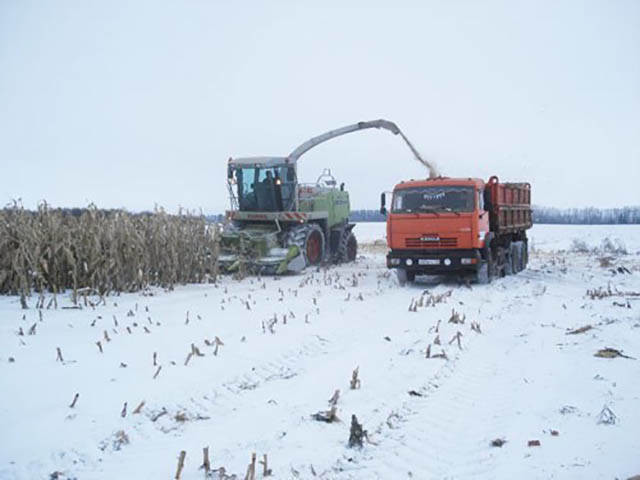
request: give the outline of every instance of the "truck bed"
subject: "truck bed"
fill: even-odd
[[[529,183],[500,183],[498,177],[494,176],[489,179],[485,189],[485,208],[489,211],[490,217],[490,227],[491,231],[501,234],[506,233],[512,233],[528,229],[532,226],[531,193],[531,187]]]

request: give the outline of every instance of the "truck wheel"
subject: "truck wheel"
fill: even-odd
[[[352,231],[344,231],[340,239],[335,258],[337,263],[353,262],[356,259],[358,246],[356,238]]]
[[[525,269],[527,265],[527,258],[526,243],[522,241],[516,243],[518,243],[519,265],[520,272],[521,271]]]
[[[510,261],[512,274],[516,274],[522,270],[521,265],[521,255],[519,246],[519,242],[511,242],[509,251],[510,257]]]
[[[506,253],[505,256],[504,272],[505,276],[514,274],[514,262],[513,264],[514,256],[514,250],[513,245],[510,245],[510,247]]]
[[[415,279],[415,272],[407,271],[406,269],[402,268],[397,268],[396,271],[398,281],[401,286],[404,286],[407,282],[412,283]]]
[[[491,250],[487,250],[487,257],[481,265],[477,271],[475,277],[476,283],[481,284],[487,284],[491,283],[493,277],[494,271],[494,267],[491,252]]]
[[[515,274],[523,270],[523,257],[522,242],[512,242],[513,268]]]
[[[489,267],[486,262],[480,266],[481,267],[477,270],[475,278],[476,282],[476,283],[484,285],[485,284],[489,284],[491,280],[490,276],[489,275]]]

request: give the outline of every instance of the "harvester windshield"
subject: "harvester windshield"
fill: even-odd
[[[295,187],[296,183],[294,167],[288,166],[276,166],[270,167],[249,166],[234,169],[233,173],[237,187],[238,206],[241,211],[287,211],[293,208],[295,200]]]
[[[465,212],[472,212],[474,209],[474,187],[452,186],[440,186],[438,187],[429,187],[398,189],[394,192],[392,211],[394,213]]]

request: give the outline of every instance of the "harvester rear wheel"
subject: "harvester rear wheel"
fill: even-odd
[[[339,243],[336,253],[335,258],[336,263],[341,263],[352,262],[356,260],[358,246],[356,238],[352,231],[345,230],[342,234]]]

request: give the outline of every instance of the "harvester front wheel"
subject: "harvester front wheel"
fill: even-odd
[[[313,224],[308,231],[306,237],[304,250],[308,265],[317,265],[321,263],[324,255],[325,239],[322,231],[319,226]]]
[[[320,226],[312,223],[308,223],[295,226],[288,231],[284,243],[285,247],[297,246],[304,260],[305,266],[320,264],[323,260],[325,255],[325,236]]]

